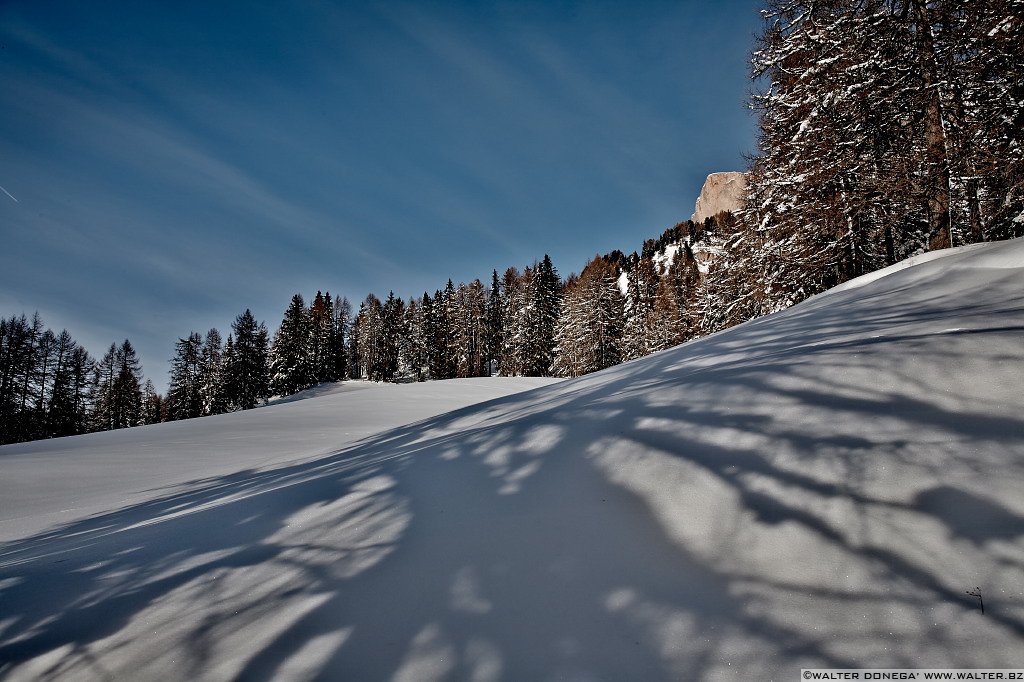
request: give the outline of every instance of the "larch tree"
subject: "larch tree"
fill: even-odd
[[[607,368],[621,362],[621,346],[624,317],[624,299],[618,287],[618,273],[615,264],[597,256],[585,268],[572,287],[566,289],[563,311],[556,329],[557,352],[552,364],[552,372],[560,376],[577,376]]]

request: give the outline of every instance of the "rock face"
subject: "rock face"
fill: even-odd
[[[695,206],[695,211],[691,219],[695,222],[702,222],[705,218],[713,216],[722,211],[735,211],[744,207],[744,196],[746,185],[745,173],[739,172],[719,172],[708,175]]]

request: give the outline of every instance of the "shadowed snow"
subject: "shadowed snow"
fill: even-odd
[[[1024,667],[1024,338],[1024,240],[957,250],[816,297],[787,311],[599,373],[478,404],[501,380],[384,387],[359,386],[243,414],[0,449],[0,674],[12,679],[524,679],[789,679],[802,667]],[[985,614],[967,589],[984,595]]]

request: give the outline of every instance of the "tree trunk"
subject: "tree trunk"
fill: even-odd
[[[930,245],[931,250],[952,247],[950,224],[949,169],[941,103],[939,94],[938,73],[929,11],[926,0],[912,0],[916,27],[916,45],[923,86],[926,159],[926,184]]]

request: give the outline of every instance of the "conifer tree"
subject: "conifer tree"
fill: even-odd
[[[204,382],[203,341],[199,333],[193,332],[186,338],[179,338],[175,346],[175,356],[172,361],[168,391],[168,413],[172,420],[195,418],[204,415],[203,386]]]
[[[147,425],[159,423],[162,421],[164,411],[162,398],[156,391],[152,381],[147,379],[143,389],[143,423]]]
[[[111,423],[115,429],[136,426],[142,424],[142,368],[136,352],[129,340],[125,339],[121,345],[117,347],[115,355],[116,372],[110,397]]]
[[[0,320],[0,443],[78,434],[89,429],[89,405],[87,398],[91,393],[92,361],[87,352],[76,343],[66,329],[57,334],[46,328],[39,314],[35,313],[30,321],[25,315]]]
[[[618,287],[616,266],[601,257],[595,257],[585,268],[571,290],[566,294],[565,311],[560,320],[556,334],[558,352],[552,367],[553,372],[561,376],[575,376],[607,368],[621,361],[621,342],[623,323],[623,298]]]
[[[401,373],[407,374],[415,381],[425,381],[428,375],[428,367],[429,363],[427,341],[425,333],[422,298],[419,304],[415,298],[410,298],[405,308],[400,345],[400,357]]]
[[[627,295],[625,305],[625,319],[622,348],[623,360],[628,360],[644,356],[649,353],[652,346],[650,335],[650,318],[653,308],[659,280],[651,258],[640,258],[634,253],[631,259],[632,267],[627,274]]]
[[[54,363],[47,404],[44,408],[45,415],[39,437],[63,436],[76,434],[75,427],[74,394],[72,370],[73,356],[78,347],[66,329],[55,337],[54,354]]]
[[[458,317],[456,290],[450,278],[441,296],[435,298],[435,311],[437,315],[438,325],[434,328],[437,334],[436,341],[440,355],[439,371],[439,378],[447,379],[457,377],[458,365],[459,343],[461,338]],[[440,298],[440,305],[436,304]]]
[[[453,293],[449,311],[449,318],[451,326],[451,349],[452,375],[460,378],[482,376],[485,368],[484,345],[486,296],[483,285],[478,279],[468,284],[460,283]]]
[[[69,432],[61,435],[73,435],[85,433],[89,428],[89,424],[91,405],[91,377],[94,365],[94,361],[87,351],[79,346],[72,351],[69,370],[72,401],[73,421],[70,425]]]
[[[265,325],[258,323],[250,310],[246,309],[232,324],[232,331],[225,351],[224,372],[224,399],[231,409],[251,409],[267,399],[270,395],[269,380],[269,336]]]
[[[348,355],[347,344],[350,332],[351,316],[351,305],[346,297],[336,297],[334,307],[335,317],[334,332],[332,340],[330,353],[334,364],[333,375],[336,380],[342,380],[348,377],[347,362]]]
[[[496,270],[492,270],[492,280],[486,305],[484,342],[486,363],[486,370],[485,374],[489,376],[494,374],[499,364],[503,343],[503,298],[500,284]]]
[[[26,349],[28,337],[27,330],[27,320],[23,314],[20,318],[12,316],[8,319],[0,319],[0,443],[15,442],[19,440],[18,427],[19,412],[17,395],[18,377],[30,353]]]
[[[438,366],[441,355],[437,348],[437,314],[435,310],[435,302],[440,296],[440,292],[435,292],[434,299],[425,291],[421,301],[421,312],[424,344],[426,352],[427,378],[433,380],[438,378]]]
[[[335,361],[332,355],[335,333],[335,319],[332,300],[329,293],[325,295],[318,291],[309,310],[309,352],[312,375],[312,383],[320,383],[334,380]]]
[[[358,380],[363,378],[363,368],[360,345],[361,331],[361,320],[364,315],[366,305],[362,302],[356,315],[352,320],[347,337],[346,352],[346,369],[348,378]]]
[[[526,347],[524,359],[524,374],[531,376],[545,376],[549,374],[554,357],[555,339],[555,327],[561,311],[561,281],[549,256],[545,255],[540,264],[532,269],[533,277],[529,287],[532,299],[523,322],[524,331],[529,330],[523,340]]]
[[[924,250],[1024,232],[1021,131],[1024,127],[1024,51],[1019,49],[1024,33],[1020,0],[878,0],[817,3],[806,0],[769,0],[766,26],[752,59],[754,74],[767,84],[752,100],[759,112],[760,146],[748,179],[747,222],[754,245],[744,243],[752,286],[744,304],[759,301],[758,313],[772,312],[841,282]]]
[[[378,298],[371,292],[361,305],[359,317],[359,360],[364,377],[371,381],[384,381],[384,353],[383,306]]]
[[[458,338],[453,319],[455,291],[450,279],[444,291],[437,290],[427,312],[425,308],[425,314],[429,314],[429,366],[431,379],[454,379],[457,365],[455,355]]]
[[[515,364],[522,376],[538,376],[543,374],[545,370],[542,365],[545,358],[544,349],[546,344],[540,333],[541,323],[540,318],[538,284],[536,266],[524,268],[519,284],[519,293],[523,303],[518,312],[515,328],[516,333],[514,338],[516,355]]]
[[[552,374],[561,377],[578,377],[589,372],[588,355],[585,350],[587,344],[586,337],[586,298],[583,294],[578,276],[572,273],[565,283],[562,313],[556,326],[556,355],[552,367]]]
[[[397,381],[399,377],[399,348],[405,309],[404,302],[391,291],[381,309],[380,366],[380,376],[382,381]]]
[[[514,267],[509,267],[503,275],[502,282],[503,295],[502,304],[502,346],[499,358],[499,371],[504,376],[517,376],[522,374],[524,370],[522,359],[526,353],[521,346],[524,337],[523,326],[523,312],[527,304],[524,288],[524,276]]]
[[[215,328],[211,328],[207,333],[202,347],[200,359],[201,365],[201,385],[202,411],[204,415],[220,414],[228,410],[222,390],[224,366],[224,352],[222,348],[220,332]]]
[[[117,355],[117,343],[112,343],[105,354],[94,366],[93,393],[94,411],[90,430],[99,431],[111,430],[116,428],[113,408],[115,384],[115,380],[118,374]]]
[[[54,367],[56,359],[57,336],[49,329],[45,329],[39,336],[36,346],[30,390],[33,403],[30,407],[27,416],[29,423],[27,430],[27,437],[31,439],[46,437],[47,410],[52,396],[51,392]]]
[[[301,294],[295,294],[285,312],[280,326],[275,334],[270,357],[270,388],[273,393],[283,396],[290,395],[310,387],[315,383],[314,358],[312,352],[312,324]]]

